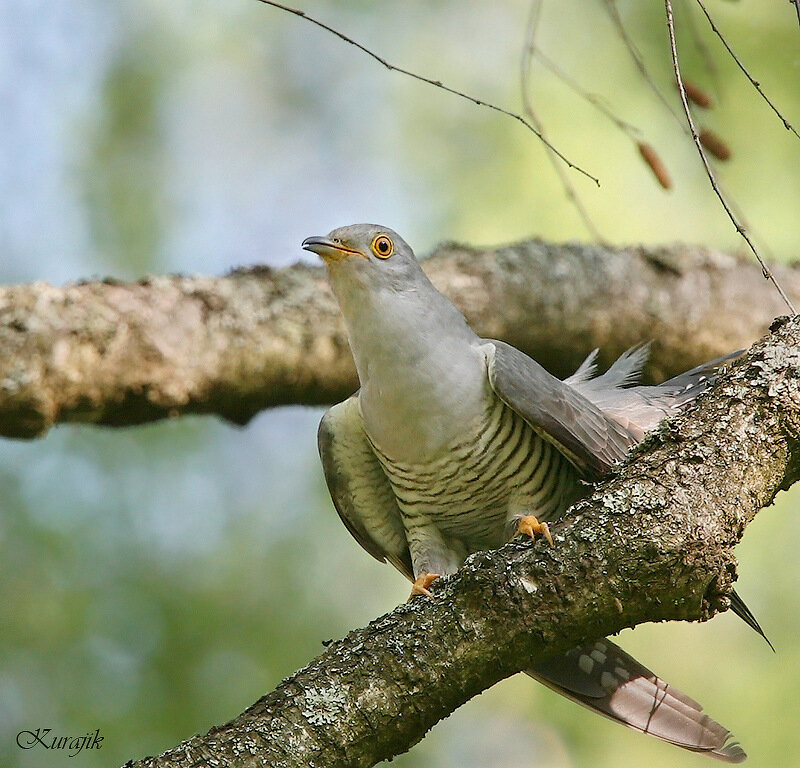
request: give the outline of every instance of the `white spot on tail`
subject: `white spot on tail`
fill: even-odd
[[[602,687],[608,690],[614,690],[617,686],[617,682],[616,678],[612,674],[605,670],[601,675],[600,679],[600,683]]]
[[[598,663],[602,665],[606,662],[606,654],[602,652],[595,647],[590,654],[592,659],[593,659]]]

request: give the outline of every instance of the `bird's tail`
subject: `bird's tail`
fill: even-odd
[[[678,375],[658,385],[636,385],[649,351],[649,344],[635,346],[622,354],[604,374],[595,377],[596,366],[595,359],[597,350],[591,353],[572,376],[564,381],[578,391],[626,430],[634,442],[639,442],[647,432],[655,428],[663,419],[676,413],[694,400],[713,383],[722,364],[741,355],[742,350],[717,358]]]
[[[736,592],[732,590],[729,596],[731,610],[762,637],[775,653],[775,649],[765,634],[757,620],[740,596]]]
[[[536,666],[526,673],[557,692],[586,707],[619,723],[691,751],[701,753],[725,762],[738,763],[746,760],[746,754],[727,729],[703,713],[699,704],[661,679],[608,639],[579,647]]]

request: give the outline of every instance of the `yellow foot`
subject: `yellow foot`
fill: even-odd
[[[428,597],[434,597],[428,588],[433,582],[440,577],[440,574],[423,572],[414,580],[409,601],[416,595],[424,595]]]
[[[529,536],[533,541],[537,535],[542,535],[547,539],[551,546],[553,545],[553,540],[547,523],[541,522],[533,515],[526,515],[519,519],[517,530],[515,535],[523,534]]]

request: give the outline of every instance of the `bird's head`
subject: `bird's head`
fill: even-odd
[[[434,288],[428,279],[409,245],[395,232],[387,227],[370,224],[358,224],[335,229],[324,237],[310,237],[303,241],[302,248],[319,255],[325,262],[333,291],[343,315],[362,387],[366,387],[371,375],[384,374],[380,388],[384,394],[403,379],[402,370],[425,356],[432,356],[441,361],[447,361],[447,351],[455,342],[470,344],[477,338],[455,306]]]
[[[390,290],[401,291],[418,287],[422,271],[410,246],[395,232],[387,227],[371,224],[356,224],[332,230],[326,237],[310,237],[303,241],[302,247],[320,256],[325,263],[334,282],[356,283],[370,290]]]

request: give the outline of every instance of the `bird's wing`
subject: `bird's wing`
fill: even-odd
[[[497,396],[529,423],[541,436],[552,443],[587,477],[600,476],[615,463],[622,459],[634,442],[630,434],[572,386],[556,378],[528,356],[506,343],[495,340],[484,340],[481,348],[486,357],[490,384]]]
[[[726,762],[737,763],[746,760],[746,754],[727,729],[703,713],[701,705],[661,679],[612,642],[605,639],[572,650],[536,666],[527,673],[557,692],[598,713],[627,726],[689,750],[702,753]]]
[[[329,409],[322,418],[318,432],[318,447],[328,488],[338,514],[349,531],[362,547],[381,562],[388,561],[409,578],[413,579],[413,570],[404,528],[393,490],[366,436],[356,394]]]

